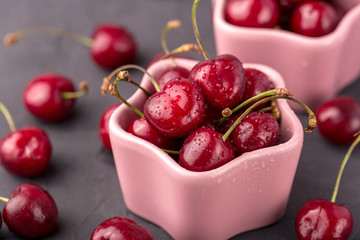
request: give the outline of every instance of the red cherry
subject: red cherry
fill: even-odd
[[[318,125],[318,129],[321,135],[332,142],[338,144],[346,145],[352,143],[356,137],[356,133],[360,132],[360,104],[356,100],[349,96],[338,96],[324,103],[317,109],[316,113]]]
[[[64,76],[53,73],[46,73],[38,76],[31,80],[26,87],[23,93],[23,102],[28,111],[40,119],[51,122],[59,122],[64,120],[70,116],[75,103],[75,98],[85,95],[87,92],[87,86],[85,83],[81,92],[76,92],[71,80]]]
[[[95,228],[91,236],[90,240],[147,240],[151,240],[153,239],[150,232],[145,228],[141,226],[136,222],[130,218],[122,217],[113,217],[104,221],[99,225]]]
[[[279,8],[277,2],[274,0],[228,0],[225,6],[225,17],[228,22],[237,26],[250,27],[269,28],[273,28],[278,23],[279,17]]]
[[[222,134],[209,127],[203,126],[193,131],[186,139],[180,151],[179,162],[180,166],[191,171],[206,171],[214,169],[221,166],[235,158],[235,150],[233,145],[229,139],[223,142]]]
[[[334,7],[328,3],[320,1],[306,1],[295,8],[291,17],[290,23],[290,27],[292,31],[300,34],[305,36],[314,37],[319,37],[327,34],[333,31],[337,25],[339,20],[338,15]]]
[[[231,108],[237,105],[242,99],[245,87],[244,69],[241,62],[235,57],[228,54],[216,56],[213,60],[207,60],[197,63],[190,72],[190,79],[199,86],[205,98],[206,103],[217,110],[222,110],[225,108]]]
[[[144,115],[149,124],[159,133],[168,137],[177,138],[185,137],[195,128],[201,125],[205,118],[205,105],[203,96],[197,86],[187,79],[183,78],[176,78],[166,83],[162,91],[156,93],[149,97],[145,103],[144,108]]]
[[[137,47],[135,41],[133,37],[124,27],[108,24],[104,24],[96,27],[93,33],[93,42],[91,46],[91,55],[95,62],[102,67],[111,69],[127,64],[135,62],[136,58]]]
[[[102,144],[107,150],[112,151],[110,139],[109,134],[109,120],[112,114],[115,110],[120,104],[118,103],[110,106],[104,111],[100,119],[99,128],[99,133],[100,139]]]
[[[157,81],[158,84],[160,89],[163,89],[163,86],[170,80],[177,77],[188,78],[189,78],[190,71],[182,67],[177,66],[173,66],[165,70],[160,76]]]
[[[6,203],[3,210],[3,215],[4,221],[10,231],[26,238],[39,238],[47,236],[55,229],[58,216],[58,210],[55,201],[48,192],[39,186],[33,183],[22,183],[15,188],[8,199],[6,199]]]
[[[324,199],[311,199],[304,203],[297,214],[296,219],[296,233],[299,239],[304,240],[316,239],[321,240],[329,240],[331,239],[344,240],[348,239],[353,227],[353,218],[351,213],[347,207],[340,205]]]

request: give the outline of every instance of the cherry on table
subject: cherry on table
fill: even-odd
[[[107,108],[105,110],[102,114],[100,119],[99,126],[99,134],[101,142],[105,149],[109,150],[107,151],[112,151],[112,149],[109,134],[109,120],[112,114],[115,110],[120,104],[121,103],[118,103],[111,105]]]
[[[32,126],[25,127],[17,130],[11,117],[10,114],[4,105],[0,101],[0,109],[4,114],[8,121],[11,131],[12,132],[0,140],[0,163],[8,172],[18,176],[27,177],[35,177],[43,173],[47,169],[51,159],[52,147],[51,143],[45,131],[38,127]]]
[[[0,197],[0,200],[6,202],[3,211],[3,215],[4,223],[6,224],[10,231],[20,236],[27,238],[39,238],[47,236],[54,231],[57,222],[58,214],[58,210],[55,202],[51,195],[43,188],[36,184],[27,182],[18,185],[12,192],[9,198]]]
[[[89,47],[91,51],[90,54],[95,63],[101,67],[111,69],[121,66],[121,65],[133,63],[136,59],[137,47],[135,40],[131,33],[123,26],[114,24],[104,23],[95,27],[91,38],[59,29],[50,27],[36,27],[24,29],[19,31],[7,34],[4,39],[4,44],[8,46],[12,45],[20,39],[30,35],[41,34],[53,35],[69,39]]]
[[[54,122],[59,122],[68,118],[72,112],[76,99],[87,94],[88,90],[88,85],[84,82],[80,83],[81,91],[75,91],[72,81],[68,78],[62,75],[54,73],[45,73],[33,78],[27,85],[23,93],[23,101],[27,110],[35,116],[45,121]]]
[[[95,228],[92,233],[90,240],[130,240],[151,240],[153,239],[150,232],[145,228],[140,225],[135,221],[129,218],[125,217],[121,217],[117,216],[118,217],[113,217],[108,219],[104,221]]]

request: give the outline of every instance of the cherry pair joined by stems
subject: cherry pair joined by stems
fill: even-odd
[[[90,240],[106,240],[104,239],[113,240],[151,240],[153,239],[150,232],[145,228],[139,225],[138,223],[131,219],[126,217],[113,217],[104,221],[95,228],[92,233]]]
[[[18,176],[27,177],[35,177],[43,173],[47,169],[51,159],[52,147],[51,143],[45,131],[38,127],[32,126],[25,127],[17,130],[9,112],[5,106],[0,101],[0,108],[7,120],[11,131],[12,132],[0,140],[0,163],[8,172]]]
[[[76,99],[86,95],[88,92],[88,86],[86,82],[80,82],[80,91],[76,91],[71,80],[66,77],[59,74],[51,73],[46,73],[33,78],[27,85],[23,93],[23,101],[26,108],[33,115],[42,120],[50,122],[61,122],[69,117],[74,107]]]
[[[295,223],[296,233],[299,239],[306,239],[329,240],[333,239],[340,240],[347,240],[351,233],[353,226],[353,217],[350,210],[346,206],[335,203],[342,175],[345,167],[354,149],[360,140],[360,136],[358,133],[357,136],[349,148],[341,164],[335,185],[331,200],[321,199],[317,198],[306,201],[299,210],[296,216]]]
[[[39,186],[33,183],[22,183],[13,190],[9,198],[0,197],[0,201],[6,202],[3,211],[3,215],[4,223],[6,224],[10,231],[22,237],[29,238],[39,238],[47,236],[54,231],[57,222],[58,214],[57,206],[51,195],[45,190]]]
[[[104,68],[111,69],[127,64],[133,63],[136,59],[137,47],[134,38],[131,33],[128,32],[125,27],[112,24],[100,24],[95,28],[91,38],[59,29],[50,27],[37,27],[24,29],[19,31],[7,34],[4,39],[4,44],[9,46],[23,38],[31,35],[40,34],[53,35],[69,39],[87,46],[91,48],[91,56],[95,63]]]

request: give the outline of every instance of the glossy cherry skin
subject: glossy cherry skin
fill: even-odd
[[[278,23],[279,17],[279,8],[277,2],[274,0],[228,0],[225,9],[225,17],[228,22],[234,25],[245,27],[270,28],[273,28]]]
[[[355,140],[355,136],[360,130],[360,104],[353,98],[349,96],[338,96],[322,104],[316,111],[318,130],[320,134],[330,141],[334,143],[342,145],[346,145],[350,144]]]
[[[90,240],[151,240],[153,239],[150,232],[145,228],[141,226],[136,222],[130,218],[122,217],[113,217],[104,221],[99,225],[95,228],[91,236]]]
[[[255,150],[275,145],[278,141],[280,136],[280,128],[278,123],[274,117],[270,114],[260,111],[254,111],[256,112],[251,112],[246,115],[231,133],[230,136],[235,146],[238,156],[245,152],[249,152]],[[234,118],[236,120],[239,115]]]
[[[93,40],[93,43],[91,47],[91,55],[95,62],[100,66],[104,68],[110,69],[114,69],[120,66],[127,64],[134,63],[136,59],[137,49],[136,43],[131,33],[126,30],[123,26],[119,26],[110,24],[102,24],[97,27],[94,31],[92,36]]]
[[[112,149],[109,134],[109,120],[112,114],[115,110],[120,104],[118,103],[116,104],[110,105],[102,114],[100,119],[99,126],[99,135],[101,142],[105,149],[112,151]]]
[[[229,54],[225,54],[216,57],[213,59],[200,62],[195,65],[190,72],[190,78],[195,84],[199,86],[205,98],[205,101],[208,105],[216,110],[222,110],[227,107],[232,108],[239,104],[242,99],[245,88],[245,84],[244,69],[241,61],[234,56]]]
[[[332,239],[341,240],[346,240],[351,233],[353,226],[353,218],[351,213],[349,209],[342,205],[340,205],[324,199],[311,199],[304,203],[298,212],[296,217],[295,224],[296,232],[298,239],[303,240],[328,240]]]
[[[179,78],[172,79],[172,80],[166,83],[162,91],[156,93],[149,97],[145,103],[144,108],[144,115],[147,121],[156,131],[165,136],[175,138],[179,138],[186,137],[192,130],[201,125],[205,118],[205,107],[204,98],[199,88],[189,80],[184,78]]]
[[[160,148],[170,150],[176,150],[179,145],[179,140],[166,137],[158,133],[154,128],[149,125],[145,118],[138,118],[133,121],[130,124],[128,128],[128,132],[155,145],[159,147]]]
[[[71,80],[64,76],[58,74],[52,73],[46,73],[38,76],[31,80],[27,85],[23,93],[23,101],[25,106],[27,110],[35,116],[45,121],[54,122],[59,122],[64,120],[69,117],[71,113],[75,103],[75,99],[65,99],[62,95],[63,92],[74,92],[75,89]]]
[[[169,81],[174,78],[179,77],[185,78],[189,78],[190,72],[189,70],[182,67],[176,66],[172,66],[164,71],[159,77],[157,81],[158,84],[160,89],[163,89],[164,85]]]
[[[331,33],[335,28],[339,20],[338,14],[333,6],[328,3],[321,1],[306,1],[295,8],[291,17],[290,23],[290,27],[293,32],[306,36],[313,37],[319,37]]]
[[[50,162],[52,147],[51,143],[46,133],[41,128],[33,126],[29,126],[12,132],[0,140],[0,163],[7,171],[15,175],[26,177],[35,177],[41,174],[47,169]]]
[[[179,164],[186,169],[198,172],[211,170],[221,166],[235,158],[235,150],[233,145],[228,138],[225,142],[222,139],[222,133],[218,132],[211,128],[206,126],[203,126],[193,131],[186,139],[180,151],[179,160]]]
[[[10,231],[26,238],[40,238],[48,235],[53,232],[56,226],[58,215],[58,210],[55,202],[51,195],[45,190],[39,186],[33,183],[22,183],[15,188],[11,194],[8,202],[4,205],[3,214],[4,221]]]

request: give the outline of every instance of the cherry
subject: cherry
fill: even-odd
[[[95,28],[91,38],[84,36],[64,31],[56,28],[46,27],[37,27],[24,29],[16,32],[7,34],[4,39],[4,44],[10,46],[20,39],[30,35],[41,34],[53,35],[69,39],[78,42],[91,48],[91,58],[101,67],[110,69],[118,67],[125,64],[133,63],[136,58],[137,47],[134,38],[131,33],[129,33],[125,27],[112,24],[100,24]]]
[[[115,110],[115,109],[121,104],[117,103],[108,107],[102,114],[100,119],[99,128],[99,134],[101,142],[105,149],[109,150],[107,151],[112,151],[112,149],[109,134],[109,120],[112,114]]]
[[[189,78],[190,72],[190,71],[182,67],[176,66],[174,66],[167,69],[163,72],[162,73],[157,81],[160,89],[162,89],[167,82],[172,79],[177,77],[188,78]]]
[[[331,239],[344,240],[349,238],[353,228],[353,217],[350,210],[346,206],[335,203],[341,178],[345,167],[351,154],[356,146],[360,141],[360,136],[359,133],[349,148],[341,164],[332,196],[330,201],[323,199],[319,199],[317,198],[306,201],[301,207],[296,215],[295,224],[296,233],[299,239],[310,239],[327,240]]]
[[[92,233],[90,240],[136,240],[151,240],[153,239],[150,232],[145,228],[141,226],[136,222],[130,218],[122,217],[113,217],[104,221],[95,228]]]
[[[16,187],[10,195],[9,199],[0,196],[0,200],[6,202],[3,211],[3,218],[5,223],[11,232],[13,232],[18,235],[27,238],[39,238],[47,236],[55,230],[58,214],[58,210],[55,201],[48,192],[39,186],[33,183],[22,183]]]
[[[290,23],[290,27],[293,32],[298,33],[305,36],[314,37],[319,37],[327,34],[333,31],[337,25],[339,20],[338,15],[334,7],[328,3],[321,1],[306,1],[295,8],[291,17]]]
[[[51,122],[59,122],[64,120],[70,116],[75,103],[75,99],[87,94],[88,90],[87,84],[83,82],[80,84],[81,91],[76,92],[72,83],[71,80],[64,76],[53,73],[46,73],[33,78],[26,87],[23,93],[23,102],[28,111],[40,119]]]
[[[206,171],[211,170],[223,165],[228,162],[235,158],[235,149],[233,145],[229,139],[223,141],[222,137],[222,133],[218,132],[211,128],[206,126],[203,126],[193,131],[185,140],[183,145],[180,151],[179,162],[180,166],[191,171]]]
[[[0,109],[8,120],[11,131],[12,132],[0,140],[0,164],[10,173],[24,177],[34,177],[39,175],[46,170],[50,162],[52,146],[46,133],[41,128],[34,126],[30,126],[17,130],[11,117],[4,105],[0,101]]]
[[[235,25],[245,27],[270,28],[275,27],[278,22],[279,18],[279,8],[277,2],[274,0],[228,0],[225,6],[225,17],[228,22]]]
[[[356,100],[349,96],[339,96],[325,102],[317,109],[316,114],[318,121],[318,129],[321,135],[330,141],[337,144],[346,145],[352,143],[356,137],[356,133],[360,131],[360,104]]]

